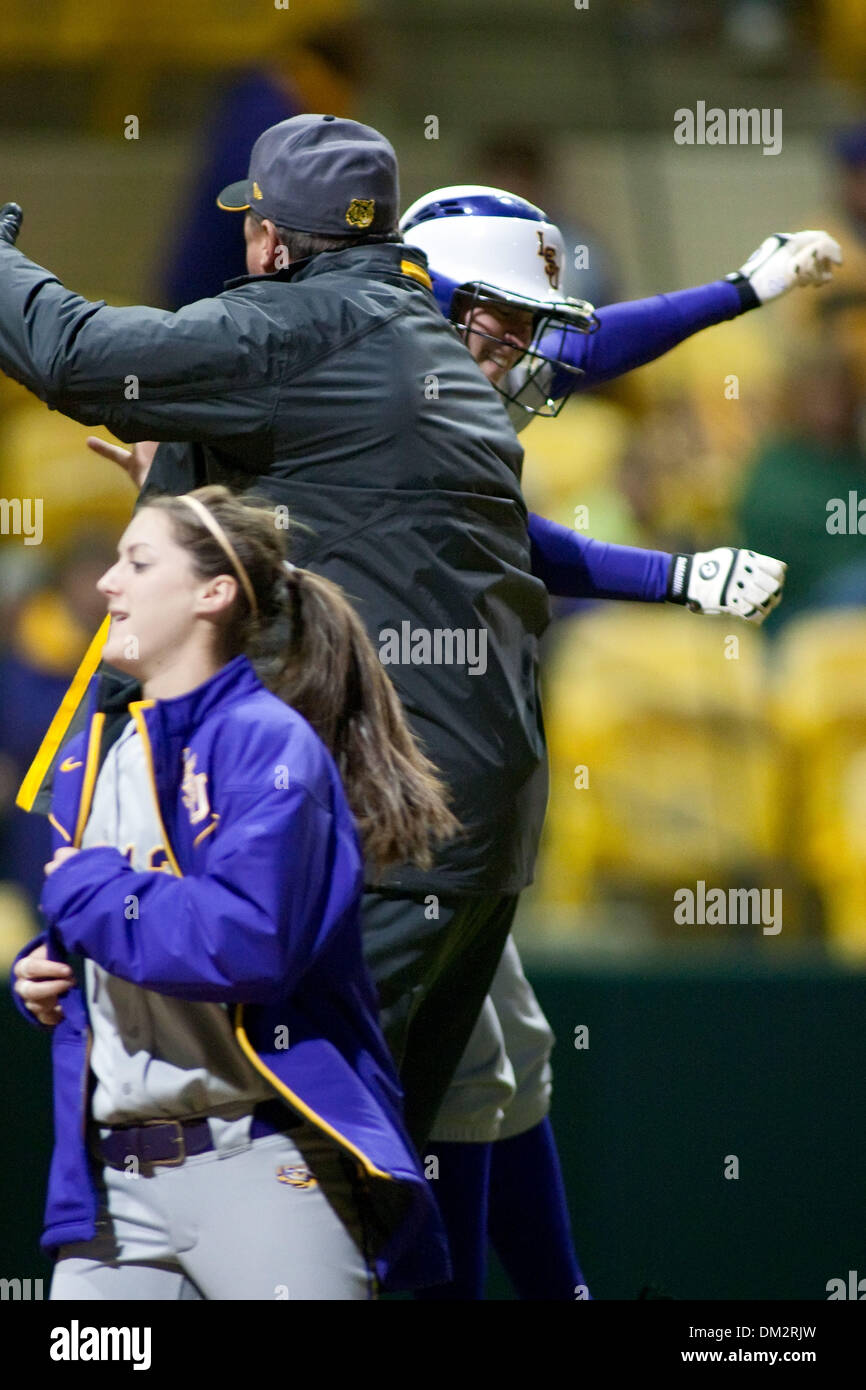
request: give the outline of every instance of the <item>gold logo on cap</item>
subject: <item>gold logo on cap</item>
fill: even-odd
[[[375,201],[371,199],[356,199],[351,200],[346,212],[346,221],[352,226],[364,229],[369,227],[374,219],[375,211]]]
[[[261,200],[263,196],[258,184],[255,180],[253,183],[253,195],[254,199]]]

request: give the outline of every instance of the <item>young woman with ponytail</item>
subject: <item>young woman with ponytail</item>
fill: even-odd
[[[431,1190],[403,1126],[397,1077],[377,1022],[377,999],[362,960],[359,915],[365,866],[428,861],[433,844],[456,830],[435,771],[416,746],[392,688],[360,621],[335,584],[287,564],[272,512],[215,486],[179,497],[156,497],[138,510],[120,541],[118,561],[98,583],[113,618],[103,656],[112,669],[93,678],[86,726],[62,751],[55,776],[51,817],[55,838],[41,905],[48,929],[15,962],[15,999],[26,1018],[53,1035],[55,1138],[42,1247],[56,1256],[52,1299],[365,1299],[380,1287],[408,1289],[442,1281],[448,1265]]]

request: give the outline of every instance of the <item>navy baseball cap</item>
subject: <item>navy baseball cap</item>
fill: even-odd
[[[282,227],[304,232],[349,237],[365,232],[389,232],[397,226],[399,207],[399,185],[396,155],[390,143],[375,129],[351,120],[328,115],[300,114],[269,128],[258,137],[251,152],[248,177],[225,188],[217,198],[218,206],[227,211],[252,211]]]

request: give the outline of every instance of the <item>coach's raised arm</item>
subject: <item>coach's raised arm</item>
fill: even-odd
[[[8,203],[0,212],[0,367],[52,408],[88,426],[104,425],[123,441],[154,440],[223,441],[242,434],[249,442],[265,435],[280,391],[274,337],[265,320],[238,292],[204,300],[174,313],[150,307],[110,307],[103,301],[89,301],[64,287],[53,273],[30,261],[14,246],[23,217],[19,206]],[[291,334],[284,334],[279,343],[280,365],[287,368],[303,344]]]

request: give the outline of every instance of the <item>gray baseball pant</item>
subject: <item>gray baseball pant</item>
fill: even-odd
[[[238,1141],[238,1125],[210,1119],[216,1150],[189,1157],[179,1166],[143,1165],[135,1177],[104,1164],[97,1168],[102,1199],[95,1239],[60,1247],[49,1296],[51,1300],[368,1300],[375,1297],[375,1279],[365,1253],[364,1232],[350,1177],[336,1148],[307,1123],[291,1132]]]

